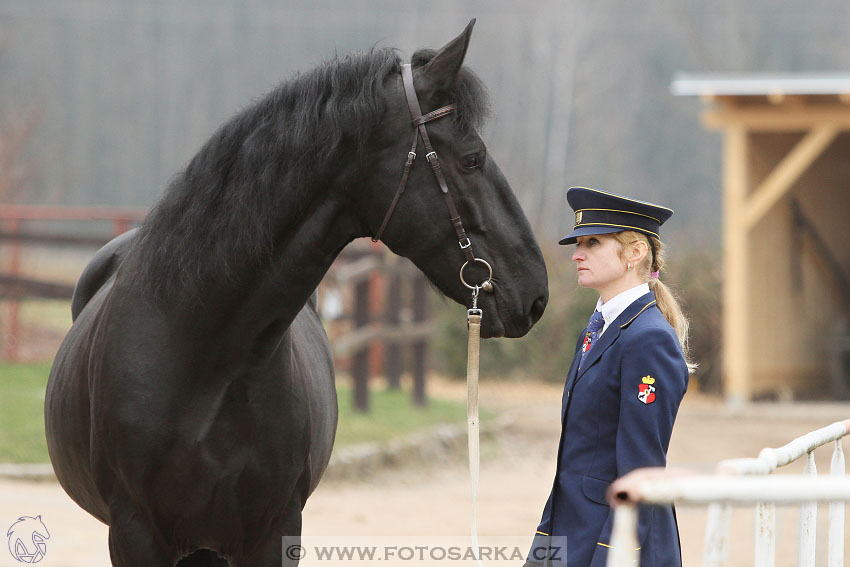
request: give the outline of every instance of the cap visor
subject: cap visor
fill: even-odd
[[[624,229],[619,227],[601,226],[588,226],[575,229],[569,234],[562,238],[559,242],[560,245],[567,245],[576,243],[577,237],[602,234],[609,234],[623,231]]]

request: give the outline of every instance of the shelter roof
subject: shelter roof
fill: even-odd
[[[700,74],[680,73],[675,76],[670,86],[671,92],[677,96],[700,96],[704,97],[786,95],[850,95],[850,72],[808,72],[806,73],[751,73],[729,74],[716,73]]]

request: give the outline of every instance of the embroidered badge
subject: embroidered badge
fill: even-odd
[[[656,389],[654,385],[655,379],[648,375],[642,378],[642,384],[639,385],[638,390],[638,394],[637,396],[640,401],[645,404],[649,404],[654,402],[656,398]]]
[[[581,223],[582,217],[582,211],[579,211],[575,213],[575,224],[578,225]]]

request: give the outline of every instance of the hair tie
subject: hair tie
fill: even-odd
[[[658,279],[660,274],[659,271],[655,271],[651,273],[651,277],[654,279]]]

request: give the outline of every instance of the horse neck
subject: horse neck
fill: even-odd
[[[192,268],[199,276],[161,293],[149,295],[159,313],[191,341],[224,351],[234,348],[257,348],[256,341],[276,342],[302,309],[341,249],[361,232],[346,200],[345,187],[349,177],[341,172],[335,176],[326,174],[312,186],[300,186],[299,194],[308,198],[287,198],[285,190],[278,205],[280,214],[272,232],[270,251],[261,262],[234,253],[227,263],[227,273],[216,272],[221,263],[202,256],[195,259]],[[121,285],[144,290],[144,279],[137,283],[133,271],[128,269]],[[153,256],[149,253],[136,256],[143,262]],[[225,240],[216,250],[232,249]],[[157,265],[158,270],[167,270],[169,265]],[[154,225],[160,230],[168,230],[167,226]]]
[[[341,199],[331,198],[317,203],[308,214],[293,221],[275,242],[273,257],[268,265],[256,271],[253,280],[231,321],[241,320],[247,326],[265,329],[270,327],[284,331],[304,306],[343,247],[356,236],[349,214],[349,209]],[[237,332],[237,324],[232,327]]]

